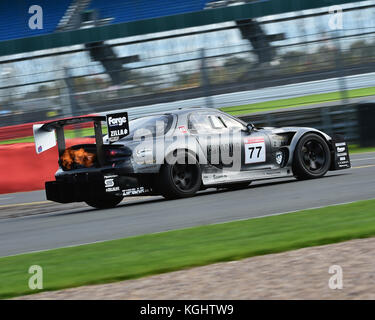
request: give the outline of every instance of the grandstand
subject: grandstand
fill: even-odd
[[[101,18],[114,18],[113,23],[126,22],[160,17],[203,10],[208,0],[192,0],[188,1],[184,0],[177,0],[173,1],[167,0],[150,1],[146,0],[131,1],[113,0],[115,1],[99,0],[92,0],[88,7],[88,9],[98,10],[99,16]]]
[[[112,23],[118,23],[135,21],[179,14],[203,10],[211,0],[192,0],[188,1],[182,0],[165,0],[151,1],[143,0],[131,1],[115,0],[111,1],[103,0],[66,0],[52,1],[48,0],[28,1],[17,1],[16,4],[11,0],[2,0],[0,3],[0,41],[15,39],[47,34],[60,30],[61,31],[72,30],[80,27],[80,22],[81,14],[85,11],[95,11],[99,20],[103,20]],[[43,9],[43,29],[31,30],[28,25],[28,21],[32,14],[29,13],[29,6],[37,4]]]
[[[341,55],[336,52],[326,22],[328,9],[320,7],[326,5],[326,0],[298,0],[291,2],[283,0],[214,0],[162,0],[156,1],[136,0],[70,0],[48,1],[19,0],[13,5],[10,0],[1,0],[0,5],[0,113],[4,123],[18,123],[50,117],[52,113],[41,115],[47,106],[53,107],[56,115],[93,112],[199,98],[206,96],[253,90],[282,85],[371,72],[375,71],[372,36],[375,25],[369,18],[370,27],[361,25],[360,19],[353,19],[360,15],[370,16],[375,9],[375,2],[362,4],[357,8],[353,3],[344,10],[345,21],[351,21],[342,37],[343,48]],[[36,3],[43,8],[43,30],[31,30],[28,26],[28,8]],[[331,3],[347,3],[351,0],[332,0]],[[319,9],[309,13],[300,11],[315,8]],[[238,100],[238,105],[252,101]],[[339,64],[342,69],[342,73],[337,72]]]

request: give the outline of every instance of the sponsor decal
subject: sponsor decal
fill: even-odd
[[[220,179],[227,178],[227,175],[221,174],[218,175],[214,174],[213,177],[213,179]]]
[[[281,151],[277,151],[276,154],[276,162],[279,166],[280,165],[283,163],[284,157],[283,152]]]
[[[259,163],[264,162],[266,161],[266,157],[265,142],[264,137],[254,137],[252,138],[245,138],[244,140],[245,152],[245,164]]]
[[[106,192],[115,192],[120,191],[120,187],[114,187],[110,188],[106,188]]]
[[[186,126],[179,126],[179,129],[181,133],[185,134],[189,133],[188,132],[185,127]]]
[[[342,142],[338,143],[335,143],[336,148],[337,147],[346,146],[346,142]]]
[[[127,196],[134,195],[142,194],[150,191],[144,187],[139,187],[137,188],[133,188],[122,190],[123,196]]]
[[[114,185],[114,180],[112,179],[109,179],[105,180],[105,186],[106,188],[113,187]]]
[[[108,117],[108,122],[109,126],[121,126],[127,122],[127,118],[125,116],[121,117],[119,117],[115,118],[111,116]]]
[[[105,191],[108,192],[115,192],[120,191],[120,187],[118,185],[118,181],[117,183],[118,177],[118,175],[112,175],[110,176],[104,176],[104,181]]]
[[[346,147],[337,147],[337,152],[340,153],[345,151],[346,149]]]
[[[111,142],[115,142],[129,134],[129,129],[128,116],[127,112],[122,112],[120,113],[109,114],[106,116],[106,120],[108,129],[108,133],[109,141]]]

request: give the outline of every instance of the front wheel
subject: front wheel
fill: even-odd
[[[327,143],[321,136],[314,133],[309,133],[302,137],[298,143],[294,152],[293,167],[293,173],[297,178],[302,180],[306,179],[319,178],[325,175],[330,168],[331,160],[331,156],[329,148]]]
[[[113,208],[117,206],[123,199],[123,198],[124,197],[111,194],[103,194],[97,197],[85,200],[86,204],[87,204],[92,207],[99,209],[104,209]]]

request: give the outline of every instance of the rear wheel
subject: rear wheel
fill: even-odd
[[[309,133],[302,137],[298,143],[294,153],[293,168],[293,172],[296,177],[301,180],[306,179],[319,178],[325,175],[329,169],[331,161],[331,156],[329,148],[327,143],[322,137],[318,135],[313,133]]]
[[[116,207],[123,199],[123,198],[124,197],[111,194],[103,194],[99,196],[98,197],[85,200],[86,204],[87,204],[92,207],[99,209],[104,209]]]
[[[201,169],[199,164],[195,157],[188,153],[186,153],[178,157],[176,162],[172,164],[167,163],[162,165],[159,176],[159,179],[157,183],[159,192],[167,199],[173,199],[189,197],[195,194],[200,189],[201,183]]]

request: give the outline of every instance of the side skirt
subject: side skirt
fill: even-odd
[[[286,167],[284,168],[274,169],[270,169],[247,171],[232,171],[224,170],[213,173],[202,173],[202,179],[204,186],[212,185],[230,183],[236,182],[251,181],[269,179],[276,178],[289,177],[294,176],[290,167]]]

